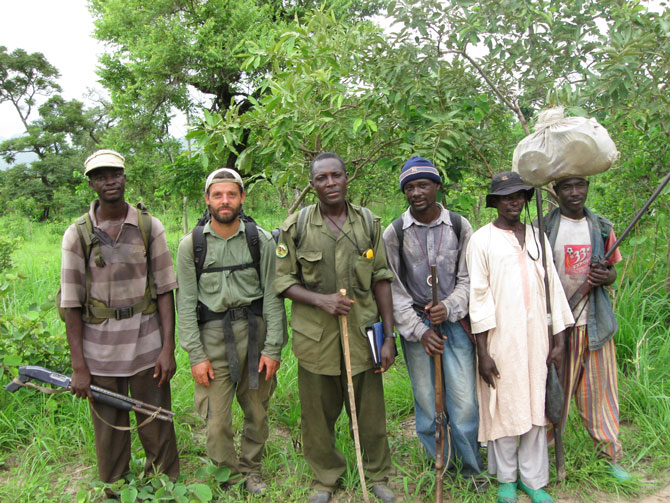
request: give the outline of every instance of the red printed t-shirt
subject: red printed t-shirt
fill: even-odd
[[[555,263],[567,298],[570,299],[587,278],[590,267],[592,252],[589,224],[585,217],[577,220],[561,215],[560,224],[553,250]],[[578,326],[587,324],[588,309],[587,296],[580,301],[573,313],[578,316],[575,325]],[[609,263],[613,265],[622,260],[620,252],[617,248],[609,259]],[[605,243],[605,251],[607,252],[616,240],[613,229]]]

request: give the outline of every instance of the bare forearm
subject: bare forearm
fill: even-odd
[[[175,321],[174,306],[174,299],[173,292],[170,291],[157,296],[157,305],[161,326],[161,330],[163,346],[164,350],[166,348],[174,350],[175,343],[174,334]]]
[[[80,370],[87,369],[83,353],[83,327],[82,312],[81,308],[66,308],[65,313],[66,332],[71,358],[71,363],[73,370]]]

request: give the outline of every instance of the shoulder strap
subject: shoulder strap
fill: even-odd
[[[196,276],[196,280],[198,283],[202,273],[207,252],[207,242],[203,231],[205,226],[197,225],[192,230],[192,237],[193,253]]]
[[[259,281],[261,277],[260,268],[260,246],[258,228],[253,220],[244,220],[245,228],[245,234],[248,246],[252,259],[253,265],[257,272]]]
[[[462,221],[463,217],[459,214],[448,210],[449,215],[451,223],[455,233],[459,247],[457,256],[456,261],[456,274],[458,271],[462,249],[461,245],[461,241]]]
[[[403,226],[402,217],[398,217],[392,221],[392,226],[396,234],[398,241],[398,254],[399,258],[398,279],[404,283],[404,279],[406,275],[406,267],[403,255],[404,237],[404,231]]]
[[[449,215],[452,226],[457,237],[457,241],[460,243],[461,234],[462,226],[462,216],[457,213],[448,210]]]
[[[307,206],[300,209],[298,216],[297,225],[297,233],[295,243],[296,248],[300,247],[307,219],[311,206]]]
[[[138,213],[138,225],[144,244],[147,263],[147,279],[148,287],[150,291],[151,299],[157,299],[157,293],[153,275],[152,273],[150,248],[152,229],[152,218],[143,202],[139,202],[136,206]]]
[[[367,234],[370,238],[373,245],[374,239],[373,232],[374,232],[372,212],[366,207],[361,207],[363,215],[364,225]]]

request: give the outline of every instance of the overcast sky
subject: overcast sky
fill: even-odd
[[[98,55],[103,52],[103,46],[92,37],[94,25],[84,0],[0,0],[0,45],[7,47],[8,52],[20,48],[30,52],[42,52],[48,61],[58,69],[61,75],[59,82],[63,89],[63,95],[68,99],[78,99],[83,101],[88,89],[95,89],[102,94],[104,89],[97,82],[96,68]],[[23,127],[13,106],[5,103],[0,106],[0,139],[23,133]],[[31,119],[37,118],[35,113]]]

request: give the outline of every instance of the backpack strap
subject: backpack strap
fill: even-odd
[[[259,234],[257,226],[253,220],[244,220],[245,228],[245,234],[248,246],[252,259],[252,264],[258,274],[259,282],[261,277],[260,266],[260,259],[261,261]]]
[[[245,235],[248,248],[252,258],[252,262],[242,264],[204,268],[204,265],[207,252],[207,242],[203,225],[198,225],[192,229],[193,253],[196,272],[196,281],[199,282],[200,278],[203,273],[230,271],[245,269],[253,266],[258,275],[259,279],[261,278],[260,267],[261,254],[260,253],[260,242],[258,230],[255,222],[250,219],[246,218],[242,220],[245,226]]]
[[[138,226],[144,242],[146,259],[147,261],[147,287],[153,300],[157,299],[157,293],[151,266],[150,243],[152,231],[152,218],[143,202],[139,202],[136,206],[138,210]]]
[[[309,212],[313,205],[312,205],[301,208],[298,215],[297,226],[296,224],[297,233],[295,241],[295,245],[296,249],[300,247]]]
[[[196,276],[196,281],[198,282],[203,271],[204,263],[207,252],[207,242],[204,233],[204,226],[198,225],[192,229],[192,237],[193,253]]]
[[[364,228],[365,228],[367,234],[371,241],[371,245],[374,245],[374,238],[373,234],[374,232],[373,219],[372,212],[366,207],[361,207],[363,215]]]
[[[96,263],[100,268],[105,265],[99,246],[99,238],[93,234],[92,222],[89,213],[87,212],[75,221],[75,225],[82,249],[84,259],[85,277],[85,298],[82,315],[82,319],[86,319],[90,317],[90,305],[91,275],[89,264],[92,249],[95,245],[96,252],[95,259]]]
[[[144,204],[140,202],[136,207],[138,211],[138,227],[142,236],[147,264],[147,283],[142,300],[130,306],[118,308],[111,308],[101,301],[91,298],[90,294],[91,286],[91,276],[89,264],[91,253],[97,267],[104,267],[105,263],[101,253],[99,239],[93,232],[92,222],[88,212],[75,222],[84,253],[86,277],[86,299],[82,318],[85,322],[95,324],[101,323],[106,319],[127,319],[138,313],[151,314],[157,310],[157,294],[151,266],[150,243],[152,228],[152,218]]]
[[[454,212],[447,210],[449,214],[450,220],[459,244],[459,250],[457,255],[456,264],[457,269],[460,261],[461,249],[460,243],[461,243],[462,218],[462,216]]]

